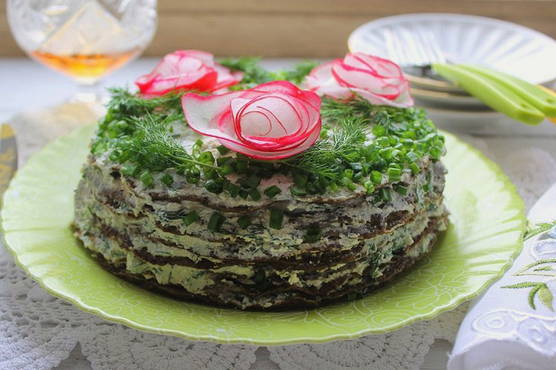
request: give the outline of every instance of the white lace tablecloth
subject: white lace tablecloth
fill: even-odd
[[[15,266],[12,259],[4,249],[0,248],[0,335],[0,369],[48,369],[56,367],[78,347],[86,360],[79,362],[82,369],[90,366],[95,369],[273,369],[419,369],[435,340],[453,341],[467,308],[466,303],[453,311],[445,313],[432,320],[419,322],[390,334],[367,336],[356,340],[340,341],[324,344],[306,344],[271,347],[261,347],[246,345],[227,345],[189,341],[177,338],[145,333],[103,320],[95,316],[81,311],[70,304],[49,295]],[[515,183],[528,208],[556,179],[556,137],[511,136],[463,137],[500,165]],[[68,104],[51,109],[20,114],[10,121],[15,126],[18,137],[21,162],[52,138],[58,136],[87,121],[94,120],[94,114],[75,104]],[[62,368],[74,368],[76,363],[62,362]]]

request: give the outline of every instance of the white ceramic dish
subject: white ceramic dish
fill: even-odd
[[[388,52],[385,35],[390,32],[395,34],[401,40],[413,39],[420,34],[433,37],[440,49],[450,62],[480,64],[509,73],[532,83],[545,83],[556,79],[556,41],[550,37],[539,32],[513,23],[490,18],[476,16],[438,13],[420,13],[386,17],[365,24],[354,30],[347,41],[350,51],[362,51],[396,60]],[[406,52],[413,52],[411,46]]]
[[[469,95],[463,95],[452,93],[437,91],[435,91],[414,87],[410,89],[412,95],[415,100],[416,104],[425,106],[426,107],[434,107],[451,109],[472,110],[492,110],[479,100]]]
[[[427,106],[422,106],[426,111],[429,118],[440,128],[447,131],[458,134],[484,135],[488,136],[492,135],[501,136],[506,135],[510,136],[519,135],[544,135],[556,138],[556,125],[546,120],[538,126],[530,126],[513,120],[498,112],[492,111],[480,111],[449,109],[445,109]]]

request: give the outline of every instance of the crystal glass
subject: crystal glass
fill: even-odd
[[[138,56],[150,42],[156,30],[156,0],[8,0],[7,5],[8,20],[13,34],[19,46],[33,58],[43,64],[72,78],[81,85],[79,97],[99,98],[93,88],[101,78]]]

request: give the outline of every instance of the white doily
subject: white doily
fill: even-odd
[[[79,344],[82,352],[94,369],[248,369],[263,356],[268,366],[275,365],[283,369],[418,369],[435,339],[453,341],[467,308],[465,304],[432,320],[417,323],[392,333],[365,337],[359,339],[315,345],[306,344],[272,347],[260,351],[257,346],[239,345],[226,345],[189,341],[177,338],[145,333],[106,321],[84,312],[61,300],[50,296],[18,268],[4,249],[0,248],[0,346],[0,369],[47,369],[57,366]],[[533,140],[521,142],[517,139],[499,140],[466,138],[502,166],[517,186],[528,207],[556,180],[556,160],[547,152],[536,148]],[[14,121],[23,158],[43,144],[45,140],[37,140],[36,132],[46,132],[35,127],[37,120],[35,115],[18,116]],[[57,134],[75,125],[65,122],[59,124]],[[35,141],[30,141],[26,137],[29,132],[35,132]],[[53,119],[44,119],[50,126]]]

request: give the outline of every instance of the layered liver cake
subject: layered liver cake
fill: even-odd
[[[107,270],[125,279],[192,302],[254,310],[305,308],[360,298],[406,270],[431,251],[439,233],[447,227],[447,211],[442,202],[445,171],[440,159],[444,151],[443,138],[423,111],[408,106],[373,103],[362,94],[340,99],[307,86],[281,81],[247,85],[250,71],[237,64],[228,64],[227,71],[236,78],[236,87],[217,92],[183,88],[152,95],[120,89],[113,90],[106,116],[101,120],[75,196],[75,234]],[[306,79],[323,72],[317,69]]]

